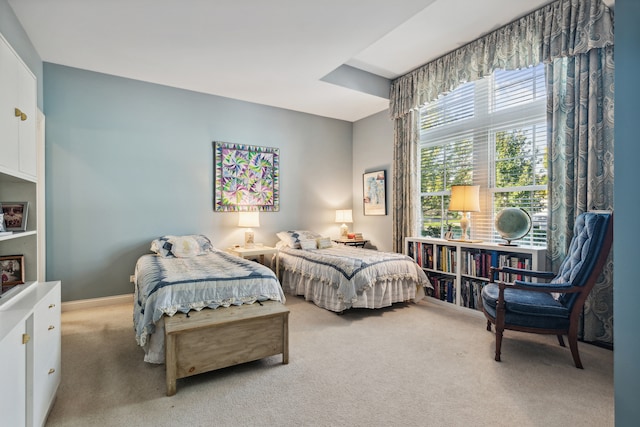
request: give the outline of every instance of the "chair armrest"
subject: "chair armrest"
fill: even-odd
[[[552,284],[546,283],[540,283],[516,280],[512,283],[502,282],[495,282],[498,284],[500,291],[501,291],[507,288],[549,293],[570,293],[579,292],[582,288],[573,286],[568,283],[556,283]]]
[[[492,266],[490,269],[490,278],[493,282],[496,273],[502,273],[517,274],[525,276],[540,278],[549,280],[553,279],[557,275],[553,272],[549,271],[536,271],[505,266],[500,267],[496,267]]]

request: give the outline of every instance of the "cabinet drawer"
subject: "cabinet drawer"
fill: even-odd
[[[55,397],[57,389],[60,383],[61,377],[59,352],[57,358],[52,354],[48,361],[42,364],[36,363],[34,366],[33,389],[33,409],[34,425],[44,425],[46,417]]]
[[[36,360],[46,354],[60,354],[60,341],[61,337],[60,326],[60,304],[54,300],[45,300],[33,314],[33,343],[34,357]]]
[[[34,321],[33,326],[34,330],[33,345],[33,365],[32,369],[33,381],[33,415],[35,425],[43,425],[61,380],[61,328],[60,313],[61,303],[60,286],[56,284],[36,305],[33,315]]]
[[[61,302],[59,293],[53,291],[37,304],[34,310],[35,322],[34,326],[38,331],[42,330],[41,328],[47,329],[49,325],[54,325],[59,329],[61,310],[60,311]]]
[[[36,346],[40,346],[40,342],[47,343],[53,340],[60,341],[60,317],[56,318],[55,316],[41,316],[34,312],[33,321],[33,334],[36,341]]]

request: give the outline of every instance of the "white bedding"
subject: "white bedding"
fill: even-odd
[[[424,296],[423,287],[432,287],[424,271],[409,257],[405,255],[340,245],[334,245],[329,248],[308,250],[294,249],[285,245],[279,245],[279,261],[281,272],[281,283],[286,292],[296,295],[304,295],[306,299],[325,309],[338,312],[351,308],[379,308],[389,306],[394,303],[420,299]]]
[[[285,297],[276,275],[267,267],[253,261],[243,259],[216,249],[212,249],[207,254],[188,258],[163,257],[153,254],[144,255],[138,259],[135,270],[134,323],[137,343],[145,350],[145,361],[152,363],[164,363],[164,315],[171,316],[178,312],[185,312],[207,308],[229,307],[231,305],[251,304],[257,301],[273,300],[285,303]]]

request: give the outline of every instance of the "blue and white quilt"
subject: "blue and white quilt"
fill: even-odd
[[[275,273],[269,268],[261,264],[232,255],[217,249],[212,249],[208,254],[188,258],[164,257],[153,254],[144,255],[137,260],[135,271],[134,316],[134,325],[137,343],[145,349],[145,361],[153,363],[164,363],[164,321],[160,322],[164,314],[170,316],[178,312],[185,312],[207,308],[228,307],[232,305],[252,304],[257,301],[275,300],[284,303],[285,297]],[[150,342],[152,335],[157,344],[152,346]]]
[[[334,294],[341,300],[340,306],[347,308],[354,306],[360,296],[371,288],[383,283],[397,282],[408,288],[410,293],[406,293],[401,297],[392,297],[393,302],[405,299],[407,294],[414,299],[416,288],[431,287],[429,280],[422,269],[409,257],[402,254],[338,245],[333,245],[329,248],[304,250],[281,245],[279,253],[281,269],[310,279],[315,283],[331,287],[335,290]],[[287,283],[283,280],[283,285],[289,292],[296,292],[296,284]],[[334,306],[332,303],[320,302],[321,307],[328,308]],[[379,308],[371,301],[365,306],[371,308]],[[319,301],[314,300],[318,305]]]

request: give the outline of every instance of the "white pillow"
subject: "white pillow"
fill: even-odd
[[[186,258],[198,256],[202,254],[203,252],[197,240],[191,236],[183,236],[179,237],[175,237],[168,239],[171,244],[171,252],[175,257],[182,258]]]
[[[191,235],[178,236],[170,235],[166,235],[152,241],[150,248],[151,251],[163,257],[171,257],[175,256],[172,251],[173,241],[180,238],[191,238],[197,243],[200,249],[200,255],[210,251],[213,247],[208,237],[200,234],[193,234]]]
[[[302,250],[310,250],[315,249],[317,248],[317,244],[315,239],[303,239],[299,241]]]
[[[169,240],[177,236],[171,236],[167,235],[154,240],[151,243],[150,250],[163,257],[172,257],[171,248],[171,243],[169,243]]]
[[[331,247],[332,245],[331,239],[328,237],[321,237],[316,240],[318,249],[322,249]]]
[[[300,248],[300,240],[309,239],[315,239],[322,236],[314,232],[306,230],[292,230],[290,231],[284,231],[277,233],[278,238],[289,246],[293,248]]]

